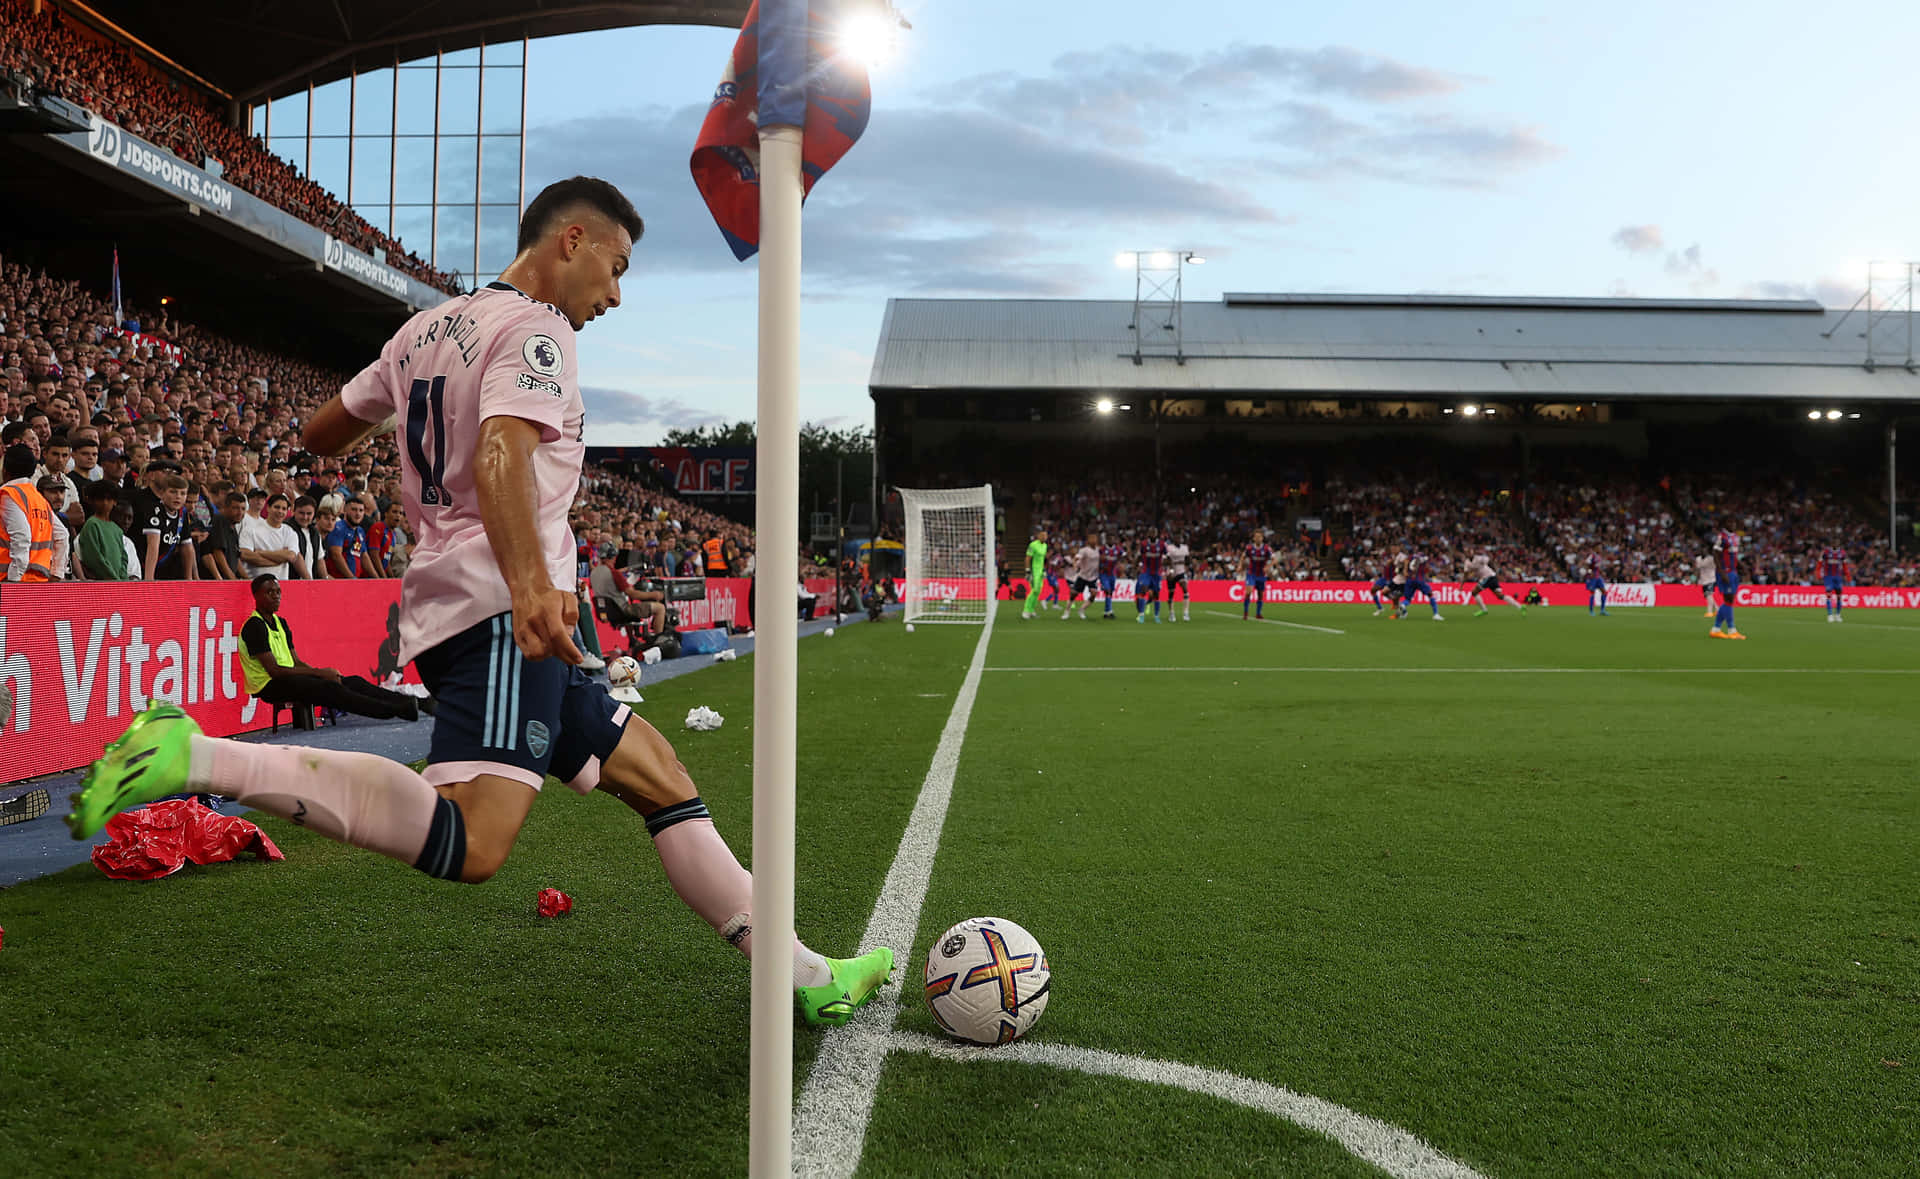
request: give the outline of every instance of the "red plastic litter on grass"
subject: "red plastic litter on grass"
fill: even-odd
[[[554,918],[570,912],[573,906],[572,897],[554,888],[545,888],[537,896],[537,910],[540,916],[547,918]]]
[[[256,825],[244,819],[220,814],[191,799],[162,801],[115,815],[105,826],[111,840],[92,849],[91,860],[105,874],[116,879],[155,880],[179,871],[187,861],[202,865],[230,861],[247,852],[270,863],[286,857]]]

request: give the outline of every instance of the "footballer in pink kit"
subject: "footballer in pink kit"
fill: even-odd
[[[369,754],[206,738],[186,712],[164,701],[142,712],[91,768],[67,820],[75,838],[88,838],[120,810],[175,793],[202,791],[226,795],[341,842],[379,852],[435,877],[481,884],[505,862],[543,781],[550,775],[577,791],[609,793],[642,816],[675,892],[734,947],[752,954],[751,878],[719,835],[695,786],[663,736],[579,669],[574,539],[567,518],[582,477],[584,412],[575,360],[574,332],[620,304],[620,283],[644,224],[624,195],[606,181],[576,176],[543,189],[522,215],[517,257],[496,282],[414,316],[359,375],[305,423],[302,442],[315,455],[340,455],[390,428],[401,451],[405,505],[419,537],[401,587],[400,658],[413,661],[438,705],[425,772]],[[894,956],[885,946],[852,960],[829,959],[795,942],[795,999],[808,1023],[842,1024],[886,982]]]

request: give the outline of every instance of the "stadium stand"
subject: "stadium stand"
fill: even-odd
[[[298,425],[351,375],[210,332],[150,309],[127,309],[136,329],[117,323],[104,294],[0,258],[0,417],[31,429],[37,451],[62,438],[98,465],[87,469],[74,462],[69,476],[80,491],[91,476],[115,475],[127,494],[121,508],[130,509],[132,491],[155,466],[176,463],[190,484],[188,513],[200,536],[214,530],[224,492],[258,489],[313,497],[317,527],[331,526],[349,496],[363,500],[369,524],[382,520],[401,492],[397,452],[380,444],[343,459],[310,455],[300,450]],[[660,554],[686,552],[715,533],[730,546],[730,571],[751,575],[752,530],[629,478],[589,468],[573,513],[576,530],[608,556],[621,549],[639,555],[631,563],[664,570]],[[77,534],[85,513],[81,502],[64,505],[69,527]],[[403,522],[396,538],[403,558],[406,542]]]
[[[188,83],[160,73],[130,49],[67,24],[53,5],[38,15],[22,0],[0,0],[0,71],[24,78],[34,87],[61,96],[202,167],[217,163],[221,179],[366,252],[383,252],[390,266],[449,294],[461,290],[457,279],[428,265],[397,240],[375,228],[334,195],[267,150],[263,141],[228,127],[212,108],[213,97],[196,93]]]

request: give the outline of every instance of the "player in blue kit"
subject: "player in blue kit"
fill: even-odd
[[[1598,614],[1605,617],[1608,613],[1606,607],[1608,586],[1604,577],[1601,557],[1597,552],[1589,555],[1587,563],[1588,570],[1585,586],[1589,594],[1589,610],[1590,616],[1594,615],[1596,601],[1598,606]]]
[[[1157,624],[1162,621],[1159,602],[1162,573],[1166,552],[1166,543],[1156,528],[1139,546],[1139,567],[1135,577],[1136,622],[1144,623],[1146,602],[1151,601],[1153,605],[1153,620]]]
[[[1098,575],[1100,591],[1104,601],[1103,619],[1114,620],[1113,601],[1119,567],[1126,553],[1121,545],[1109,543],[1104,533],[1100,537],[1098,551],[1099,556]]]
[[[1407,562],[1405,580],[1399,605],[1400,615],[1404,617],[1415,597],[1424,595],[1432,611],[1432,621],[1443,621],[1429,579],[1431,564],[1430,558],[1423,552],[1417,552],[1409,556]]]
[[[1827,547],[1821,554],[1818,562],[1824,588],[1827,619],[1830,623],[1842,622],[1843,592],[1851,577],[1850,565],[1845,551],[1837,547]]]
[[[1740,541],[1738,535],[1729,529],[1723,529],[1715,535],[1713,547],[1716,569],[1716,585],[1721,601],[1710,637],[1743,640],[1747,637],[1736,630],[1734,623],[1734,610],[1740,586],[1737,568]]]
[[[1267,567],[1273,556],[1273,550],[1265,542],[1264,531],[1256,530],[1250,543],[1243,549],[1244,579],[1247,592],[1243,602],[1243,621],[1247,620],[1249,604],[1253,609],[1253,617],[1257,619],[1262,617],[1267,579]]]

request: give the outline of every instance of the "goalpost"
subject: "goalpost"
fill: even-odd
[[[962,489],[934,490],[899,488],[906,521],[905,620],[909,622],[984,623],[997,597],[994,531],[994,509],[991,484]]]

